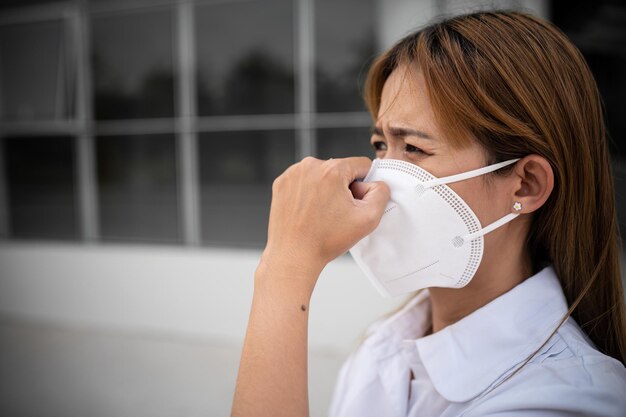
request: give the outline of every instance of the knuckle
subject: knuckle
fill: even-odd
[[[390,197],[390,193],[391,194],[389,186],[385,182],[381,181],[377,181],[376,187],[378,188],[379,192],[381,192],[387,201]]]
[[[321,161],[311,156],[306,156],[308,157],[303,158],[300,163],[302,165],[308,167],[316,165]]]
[[[336,176],[340,174],[342,171],[342,166],[340,161],[336,160],[332,159],[334,160],[330,160],[324,161],[323,165],[322,174],[326,177]]]
[[[283,182],[283,175],[282,175],[275,178],[272,184],[272,191],[275,192],[280,188]]]
[[[329,159],[325,161],[324,160],[324,164],[328,166],[338,166],[342,164],[342,161],[339,159]]]
[[[374,230],[378,225],[381,219],[381,214],[377,213],[376,211],[370,210],[364,216],[364,222],[366,226],[368,233]]]

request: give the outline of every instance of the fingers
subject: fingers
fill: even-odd
[[[354,197],[355,198],[359,200],[363,199],[364,196],[371,187],[370,183],[365,183],[357,180],[357,181],[352,182],[350,185],[350,189]]]
[[[384,210],[390,198],[390,192],[389,187],[385,183],[381,181],[365,183],[359,183],[365,186],[364,192],[360,200],[365,204],[377,210]]]
[[[368,183],[356,182],[352,188],[362,197],[354,202],[365,212],[364,218],[366,219],[367,226],[371,232],[379,223],[385,209],[390,198],[390,191],[388,186],[382,181]]]
[[[366,176],[370,169],[372,162],[369,158],[365,157],[351,157],[347,158],[340,159],[345,165],[346,169],[347,178],[350,183],[357,179],[362,179]]]
[[[377,181],[373,182],[365,182],[359,183],[368,186],[365,191],[361,200],[374,207],[378,208],[382,207],[383,211],[389,201],[390,193],[388,185],[381,181]]]
[[[334,174],[339,174],[343,182],[347,185],[358,179],[363,179],[368,173],[372,163],[370,159],[366,157],[347,157],[349,158],[331,159],[323,162],[327,172],[331,172]]]
[[[390,195],[389,187],[383,181],[369,182],[354,181],[350,186],[350,190],[351,190],[355,199],[368,201],[371,204],[379,204],[378,199],[382,199],[386,205]]]

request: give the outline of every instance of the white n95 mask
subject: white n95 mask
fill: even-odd
[[[438,178],[416,165],[399,160],[385,159],[375,159],[364,182],[383,181],[389,186],[391,195],[389,202],[377,228],[350,249],[352,257],[382,295],[389,297],[430,287],[462,288],[469,283],[479,266],[483,255],[483,236],[517,217],[519,213],[510,213],[483,228],[475,214],[462,198],[445,184],[456,182],[486,174],[518,161],[519,159],[510,160],[459,174]]]

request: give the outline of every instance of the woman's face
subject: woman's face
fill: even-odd
[[[451,146],[436,122],[421,71],[404,66],[395,69],[384,85],[379,113],[371,139],[377,158],[399,159],[415,164],[437,177],[447,176],[479,168],[487,165],[487,155],[484,149],[474,140],[460,148]],[[486,181],[484,175],[447,185],[463,198],[477,215],[483,227],[510,212],[512,204],[510,192],[505,189],[506,183],[503,177],[493,176],[493,181]]]

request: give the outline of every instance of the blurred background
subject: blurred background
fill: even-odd
[[[369,145],[370,120],[359,95],[369,64],[376,55],[411,30],[442,14],[457,14],[491,6],[526,10],[555,22],[581,48],[595,74],[605,102],[622,225],[626,224],[626,160],[622,143],[626,138],[626,6],[619,0],[578,1],[296,0],[3,0],[0,6],[0,416],[228,416],[252,292],[252,277],[266,237],[272,180],[291,164],[308,155],[323,158],[372,154]],[[314,295],[310,324],[310,396],[312,417],[326,415],[337,371],[369,323],[403,301],[381,299],[347,255],[328,265]]]

